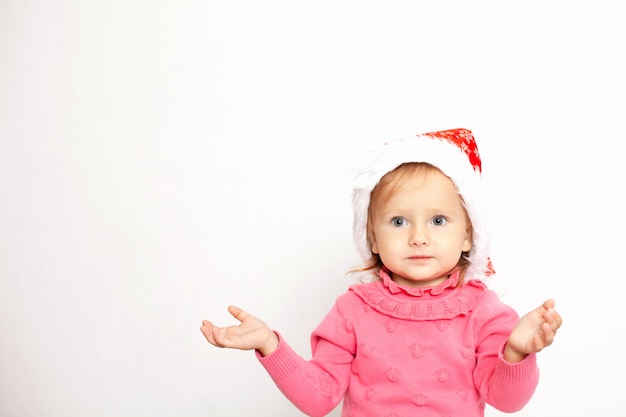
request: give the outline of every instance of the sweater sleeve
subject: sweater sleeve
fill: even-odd
[[[336,305],[313,333],[311,337],[313,359],[307,361],[295,352],[279,334],[280,343],[277,349],[270,355],[263,357],[257,352],[257,357],[282,393],[298,408],[304,413],[310,416],[324,416],[334,409],[342,399],[347,389],[354,352],[350,347],[354,342],[352,333],[339,330],[338,323],[343,322]]]
[[[531,354],[519,363],[509,363],[504,360],[503,352],[509,335],[519,319],[517,313],[510,307],[501,302],[495,293],[487,291],[484,295],[479,307],[481,320],[476,329],[477,343],[476,348],[477,362],[474,373],[474,380],[476,387],[485,401],[500,411],[509,413],[521,410],[528,402],[532,396],[538,383],[539,373],[536,361],[536,354]]]

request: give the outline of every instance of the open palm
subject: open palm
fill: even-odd
[[[200,329],[209,343],[215,346],[223,348],[232,348],[244,350],[258,350],[264,356],[266,356],[275,350],[278,345],[278,337],[263,321],[256,317],[235,306],[229,306],[228,310],[232,316],[239,320],[240,324],[226,327],[219,327],[207,320],[202,321],[202,325]]]

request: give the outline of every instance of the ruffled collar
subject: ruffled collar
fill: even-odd
[[[445,281],[439,285],[426,287],[409,287],[401,286],[392,281],[390,276],[386,271],[381,270],[379,280],[369,283],[355,285],[349,288],[370,307],[388,316],[402,319],[420,321],[430,320],[451,319],[457,316],[469,313],[475,306],[479,298],[486,289],[485,284],[478,280],[471,280],[457,287],[459,273],[454,273]]]
[[[456,287],[460,274],[458,271],[452,274],[443,282],[435,286],[413,287],[401,286],[392,280],[387,268],[380,268],[379,276],[384,286],[393,294],[403,293],[414,296],[420,297],[427,296],[427,294],[434,296],[440,295],[447,289]]]

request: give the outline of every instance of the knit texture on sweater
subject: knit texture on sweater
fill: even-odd
[[[271,355],[259,359],[282,392],[304,413],[311,416],[325,416],[343,399],[343,417],[403,417],[408,416],[445,417],[483,417],[485,402],[507,413],[521,409],[531,397],[539,380],[535,354],[516,364],[507,363],[501,355],[508,336],[518,320],[518,315],[481,282],[474,280],[457,287],[458,273],[436,287],[412,288],[397,286],[383,270],[379,281],[355,285],[338,298],[335,305],[311,336],[313,359],[307,360],[296,354],[282,338],[278,349]]]

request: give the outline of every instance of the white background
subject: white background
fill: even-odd
[[[309,357],[309,334],[344,290],[356,280],[345,272],[359,261],[351,242],[350,167],[356,155],[385,140],[416,133],[458,127],[470,128],[478,139],[489,200],[494,263],[499,274],[492,284],[521,314],[553,296],[565,322],[554,345],[540,354],[541,380],[535,396],[519,416],[625,416],[623,347],[626,342],[624,264],[626,221],[624,14],[616,2],[500,2],[184,1],[2,0],[0,4],[0,416],[5,417],[301,416],[279,392],[251,353],[210,347],[198,329],[203,318],[229,325],[227,304],[238,304],[278,329],[302,355]],[[502,415],[490,408],[487,416]]]

